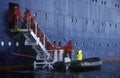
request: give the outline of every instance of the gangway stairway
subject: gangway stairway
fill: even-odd
[[[54,62],[55,61],[50,62],[49,60],[51,57],[50,58],[50,53],[48,51],[46,47],[46,39],[49,40],[48,37],[47,39],[43,31],[40,32],[43,32],[44,36],[43,38],[43,42],[40,41],[40,37],[38,36],[37,35],[37,31],[34,32],[32,29],[30,29],[26,32],[21,32],[23,33],[25,38],[26,38],[25,43],[26,46],[31,45],[34,50],[36,51],[37,55],[36,56],[36,60],[34,62],[34,67],[36,70],[38,64],[39,65],[43,65],[43,68],[48,67],[50,69],[54,68],[52,66],[52,65]],[[36,26],[35,30],[37,30],[37,28],[40,28]],[[39,63],[39,60],[42,60],[42,62],[40,61]],[[50,41],[49,42],[51,45]]]

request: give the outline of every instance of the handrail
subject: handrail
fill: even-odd
[[[44,35],[44,40],[47,40],[45,39],[46,37],[51,45],[52,43],[49,38],[45,35],[45,33],[42,28],[39,27],[41,26],[37,26],[42,32]]]

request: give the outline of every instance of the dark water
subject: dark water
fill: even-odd
[[[41,70],[27,71],[13,71],[4,73],[0,73],[0,78],[120,78],[120,62],[110,62],[106,63],[103,63],[102,68],[101,66],[101,70],[97,70],[86,72],[72,72],[68,71],[64,72],[56,72],[45,70]]]

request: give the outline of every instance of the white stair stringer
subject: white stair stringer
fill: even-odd
[[[37,45],[37,42],[34,40],[33,40],[29,37],[30,33],[24,33],[24,37],[26,38],[25,43],[26,47],[28,45]]]
[[[42,44],[37,36],[33,31],[34,30],[30,30],[29,34],[27,33],[24,34],[25,38],[26,36],[25,45],[32,45],[34,47],[32,48],[36,50],[35,51],[39,54],[39,53],[41,51],[37,50],[37,48],[38,47],[40,47],[46,55],[48,60],[50,57],[50,55],[43,44]],[[31,35],[33,37],[34,41],[33,42],[29,35]],[[36,47],[36,44],[38,46]]]

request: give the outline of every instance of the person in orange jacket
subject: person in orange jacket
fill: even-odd
[[[35,16],[36,18],[36,13],[33,14],[35,15],[31,16],[31,28],[34,32],[35,34],[35,24],[36,20]]]
[[[55,50],[57,50],[56,44],[55,40],[50,46],[50,51],[51,49],[50,53],[53,60],[54,58],[54,54]]]
[[[44,33],[40,30],[42,29],[39,29],[39,25],[37,23],[37,33],[39,38],[43,45],[44,40],[43,42],[44,37]]]
[[[51,46],[52,51],[53,50],[56,50],[57,49],[56,44],[56,42],[54,41]]]
[[[25,28],[29,29],[30,28],[31,18],[31,13],[27,8],[24,13],[24,20]]]
[[[15,25],[15,29],[18,28],[20,28],[20,21],[21,17],[20,12],[20,8],[19,7],[15,7],[14,10],[14,15]]]
[[[12,27],[10,28],[14,28],[14,17],[13,19],[14,14],[10,12],[8,13],[8,17],[9,25]]]
[[[63,48],[61,44],[61,42],[59,42],[57,49],[58,50],[64,49]]]
[[[68,53],[71,60],[72,58],[72,52],[73,46],[71,40],[70,40],[64,48],[64,52],[65,50],[64,54],[66,58],[67,56]]]

